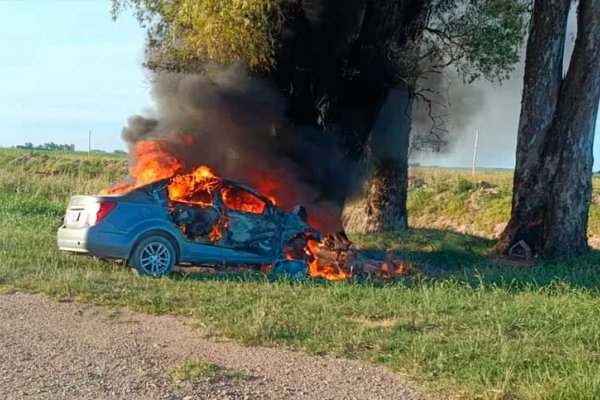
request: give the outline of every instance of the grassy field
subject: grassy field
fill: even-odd
[[[412,225],[421,226],[406,233],[352,237],[359,246],[375,254],[391,249],[415,264],[415,274],[395,281],[303,282],[270,281],[264,275],[243,273],[177,274],[162,279],[140,278],[116,263],[107,263],[91,258],[58,253],[54,234],[61,222],[68,197],[75,193],[94,193],[125,175],[126,159],[116,156],[30,152],[0,149],[0,291],[23,290],[45,293],[61,301],[86,301],[113,306],[126,306],[149,313],[176,313],[194,318],[202,335],[227,337],[243,343],[281,346],[317,354],[327,353],[386,365],[432,392],[456,398],[507,399],[600,399],[600,252],[594,251],[584,257],[537,264],[534,268],[500,267],[490,259],[494,229],[508,216],[511,178],[508,172],[490,172],[471,177],[470,173],[431,169],[412,170],[410,205]],[[598,233],[597,207],[593,206],[590,230],[592,237]],[[453,233],[449,228],[461,230],[472,234]]]
[[[437,168],[413,168],[410,173],[408,207],[410,225],[414,227],[448,230],[489,238],[497,238],[505,226],[510,213],[512,190],[512,171],[505,170],[487,171],[478,171],[474,176],[468,170],[452,170]],[[593,204],[590,211],[589,222],[589,241],[592,246],[600,248],[600,176],[594,176]],[[358,215],[362,206],[361,202],[351,205],[350,215]]]

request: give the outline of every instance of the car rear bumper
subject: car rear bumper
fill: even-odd
[[[87,246],[88,229],[69,229],[63,226],[57,231],[57,243],[59,250],[82,253],[89,253]]]
[[[107,232],[99,226],[81,229],[73,228],[69,228],[62,226],[57,233],[57,243],[59,250],[80,253],[88,253],[100,257],[122,259],[128,257],[130,250],[130,240],[121,233]]]

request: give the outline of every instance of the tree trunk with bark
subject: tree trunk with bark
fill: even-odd
[[[595,124],[600,96],[600,0],[580,1],[578,16],[578,34],[567,74],[563,80],[563,54],[570,0],[547,0],[535,2],[527,53],[522,109],[520,121],[511,218],[497,245],[497,250],[505,254],[512,245],[521,240],[526,242],[539,254],[545,257],[581,254],[587,250],[587,231],[588,213],[591,200],[592,152]]]
[[[413,101],[409,89],[400,90],[396,89],[391,91],[378,119],[373,128],[368,146],[371,169],[368,181],[364,220],[357,231],[364,233],[403,230],[408,228],[407,210],[406,206],[408,182],[408,160],[409,138],[411,127],[411,116]]]
[[[426,24],[430,9],[430,0],[414,0],[402,2],[380,2],[372,7],[375,11],[371,17],[368,13],[364,19],[370,22],[373,33],[369,36],[374,48],[381,37],[394,38],[387,30],[397,30],[395,24],[403,23],[403,30],[393,39],[400,50],[396,67],[401,83],[397,83],[395,88],[390,91],[385,104],[371,132],[366,148],[369,167],[366,198],[364,209],[364,221],[353,228],[354,231],[365,233],[403,230],[408,228],[407,200],[408,184],[408,162],[410,135],[412,123],[413,94],[418,74],[419,47],[418,43]],[[389,63],[389,48],[378,55]],[[389,66],[384,60],[380,65],[380,74],[384,73]]]

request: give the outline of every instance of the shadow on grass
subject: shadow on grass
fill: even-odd
[[[450,280],[463,282],[472,287],[493,286],[517,290],[534,287],[539,288],[558,288],[565,285],[600,291],[600,251],[594,250],[583,256],[545,261],[538,260],[533,267],[511,266],[497,264],[493,250],[494,240],[450,231],[433,229],[412,229],[408,231],[373,235],[363,235],[353,238],[359,247],[374,256],[382,256],[386,250],[393,250],[397,256],[413,263],[417,274],[423,281],[439,281]]]
[[[585,256],[549,261],[537,261],[534,267],[524,267],[499,265],[494,259],[493,249],[494,241],[485,238],[443,230],[429,229],[412,229],[408,231],[380,234],[356,235],[351,239],[368,255],[377,258],[383,258],[386,252],[391,251],[399,258],[410,262],[414,268],[413,275],[392,279],[383,279],[364,277],[358,277],[341,283],[361,284],[375,286],[398,285],[408,287],[434,284],[438,282],[450,281],[462,283],[474,288],[485,287],[499,287],[514,291],[545,288],[554,290],[566,287],[578,287],[600,292],[600,251],[593,250]],[[184,269],[180,272],[171,275],[174,280],[257,282],[280,281],[296,284],[298,280],[272,277],[261,272],[248,269],[241,271],[230,268],[224,270],[216,269],[206,269],[202,272],[189,272]],[[341,284],[339,282],[328,282],[322,279],[310,280],[314,284]]]

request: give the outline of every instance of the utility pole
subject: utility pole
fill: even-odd
[[[477,129],[475,135],[474,143],[473,156],[472,171],[472,175],[475,175],[476,169],[477,149],[478,143],[479,129]]]
[[[91,156],[91,149],[92,135],[91,130],[89,130],[88,141],[88,156]]]

